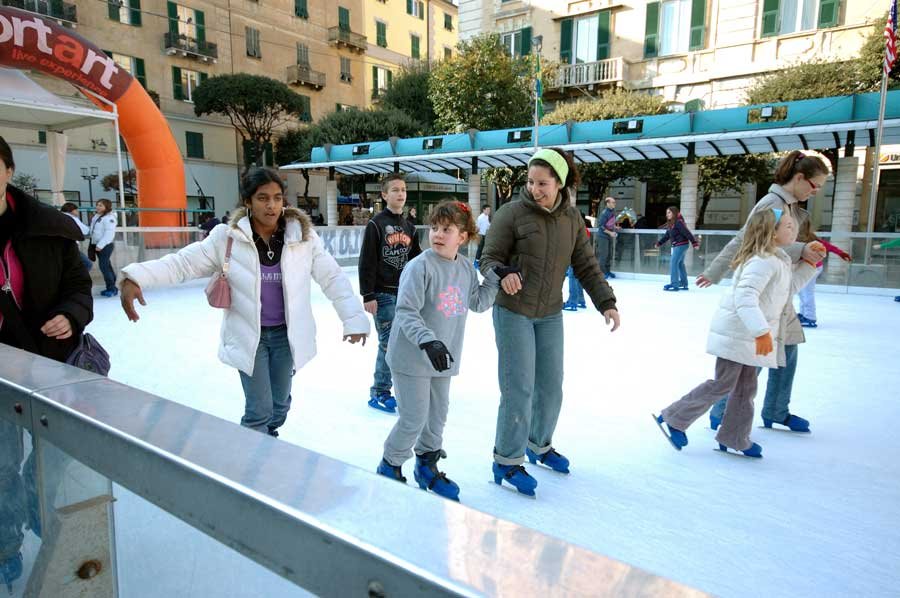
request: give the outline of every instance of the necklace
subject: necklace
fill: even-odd
[[[269,260],[274,260],[275,254],[271,247],[269,243],[264,240],[261,236],[257,236],[257,240],[263,242],[267,249],[267,253],[266,254]]]

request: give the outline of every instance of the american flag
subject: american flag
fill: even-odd
[[[885,46],[884,71],[887,75],[891,71],[897,56],[897,0],[892,0],[889,16],[884,30]]]

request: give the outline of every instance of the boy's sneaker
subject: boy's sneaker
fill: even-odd
[[[107,289],[101,292],[100,294],[105,297],[112,297],[118,295],[118,291],[117,287],[112,289]]]
[[[684,284],[686,285],[681,285],[677,288],[681,291],[688,291],[689,289],[688,285]]]
[[[586,309],[586,302],[582,300],[577,303],[577,307],[579,308]]]
[[[895,295],[894,301],[896,302],[900,302],[900,295],[896,296]]]
[[[798,314],[798,319],[800,322],[802,327],[813,328],[817,327],[816,321],[808,318],[801,314]]]
[[[721,423],[722,419],[721,417],[717,417],[711,413],[710,413],[709,417],[710,421],[710,426],[712,430],[716,431]]]
[[[810,433],[810,422],[803,418],[795,415],[789,414],[783,422],[776,422],[773,420],[763,418],[764,427],[768,428],[772,428],[775,423],[780,423],[780,424],[788,427],[792,432],[805,433]]]
[[[563,306],[563,310],[566,311],[577,311],[577,303],[569,302],[571,301],[566,301]]]
[[[443,456],[442,450],[438,450],[416,456],[416,465],[414,471],[414,478],[421,489],[426,490],[431,490],[442,497],[459,502],[459,489],[458,485],[447,477],[444,473],[438,470],[437,465],[438,460]]]
[[[537,482],[532,476],[530,476],[522,465],[502,465],[494,462],[492,468],[495,484],[502,485],[503,480],[515,487],[518,492],[530,496],[534,496]]]
[[[616,277],[616,275],[612,272],[608,272],[610,273],[606,273],[605,277],[608,279],[615,279]]]
[[[678,291],[679,287],[676,286],[671,284],[665,284],[663,288],[664,291]]]
[[[390,413],[395,413],[397,405],[396,400],[389,392],[380,392],[376,394],[371,394],[368,403],[369,406],[375,409]]]
[[[394,480],[406,483],[406,479],[402,474],[401,467],[391,465],[384,459],[382,459],[377,468],[376,473]]]
[[[569,473],[569,460],[551,447],[546,453],[539,455],[530,449],[526,447],[526,456],[532,464],[540,463],[560,473]]]

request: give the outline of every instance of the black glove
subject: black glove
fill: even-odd
[[[510,274],[517,274],[520,280],[520,281],[524,281],[521,273],[521,268],[517,266],[496,266],[494,269],[495,272],[501,280]]]
[[[452,366],[449,365],[455,361],[446,346],[440,341],[436,340],[429,342],[420,344],[419,348],[425,351],[428,357],[436,371],[441,372],[448,370]]]

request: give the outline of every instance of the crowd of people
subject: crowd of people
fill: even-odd
[[[403,464],[415,456],[413,476],[419,487],[458,501],[461,488],[439,469],[451,378],[460,374],[467,312],[491,310],[498,361],[499,402],[491,467],[494,481],[533,496],[538,484],[525,468],[525,460],[566,475],[571,461],[555,448],[554,435],[563,402],[564,347],[562,310],[585,307],[584,292],[614,332],[621,325],[616,297],[608,282],[613,243],[621,226],[611,197],[597,220],[599,260],[589,239],[588,223],[572,201],[580,176],[570,153],[554,148],[538,149],[528,163],[527,180],[519,198],[502,206],[493,216],[486,205],[476,219],[467,204],[445,199],[428,214],[430,248],[422,251],[415,231],[416,213],[404,215],[407,188],[402,174],[387,175],[380,185],[385,208],[367,223],[359,259],[359,296],[324,245],[307,213],[287,205],[285,184],[277,170],[252,167],[240,180],[240,205],[224,221],[205,222],[206,238],[161,258],[123,267],[118,288],[110,259],[115,247],[116,216],[108,199],[99,200],[89,226],[82,222],[74,203],[57,210],[36,201],[10,184],[16,166],[9,145],[0,137],[0,284],[0,342],[70,364],[94,315],[89,269],[98,260],[105,287],[100,296],[120,295],[128,320],[139,321],[135,301],[146,307],[145,290],[224,275],[229,298],[209,301],[223,311],[219,359],[237,370],[244,394],[242,426],[277,437],[291,406],[292,376],[315,356],[315,325],[311,301],[312,282],[318,284],[342,321],[344,342],[365,345],[374,321],[378,344],[368,406],[399,415],[383,446],[376,473],[404,483]],[[799,344],[805,342],[803,327],[816,326],[814,285],[828,251],[848,261],[851,256],[817,238],[800,204],[824,184],[829,168],[820,158],[797,151],[781,159],[768,194],[753,208],[743,228],[696,279],[698,288],[718,283],[731,270],[735,276],[712,320],[706,350],[716,358],[713,376],[653,417],[672,445],[680,451],[688,444],[687,429],[707,411],[721,450],[759,458],[763,448],[750,437],[758,372],[767,367],[769,377],[762,416],[765,427],[784,426],[794,432],[809,433],[810,422],[789,410]],[[33,483],[33,463],[25,462],[21,433],[0,421],[0,520],[12,523],[0,526],[0,575],[5,581],[21,574],[22,525],[38,530]],[[698,243],[674,205],[656,247],[672,242],[671,276],[666,291],[688,290],[684,253]],[[459,250],[476,241],[475,267]],[[794,311],[792,297],[800,291],[801,313]],[[562,285],[569,276],[569,299],[563,303]],[[78,243],[89,238],[88,255],[81,253]]]

